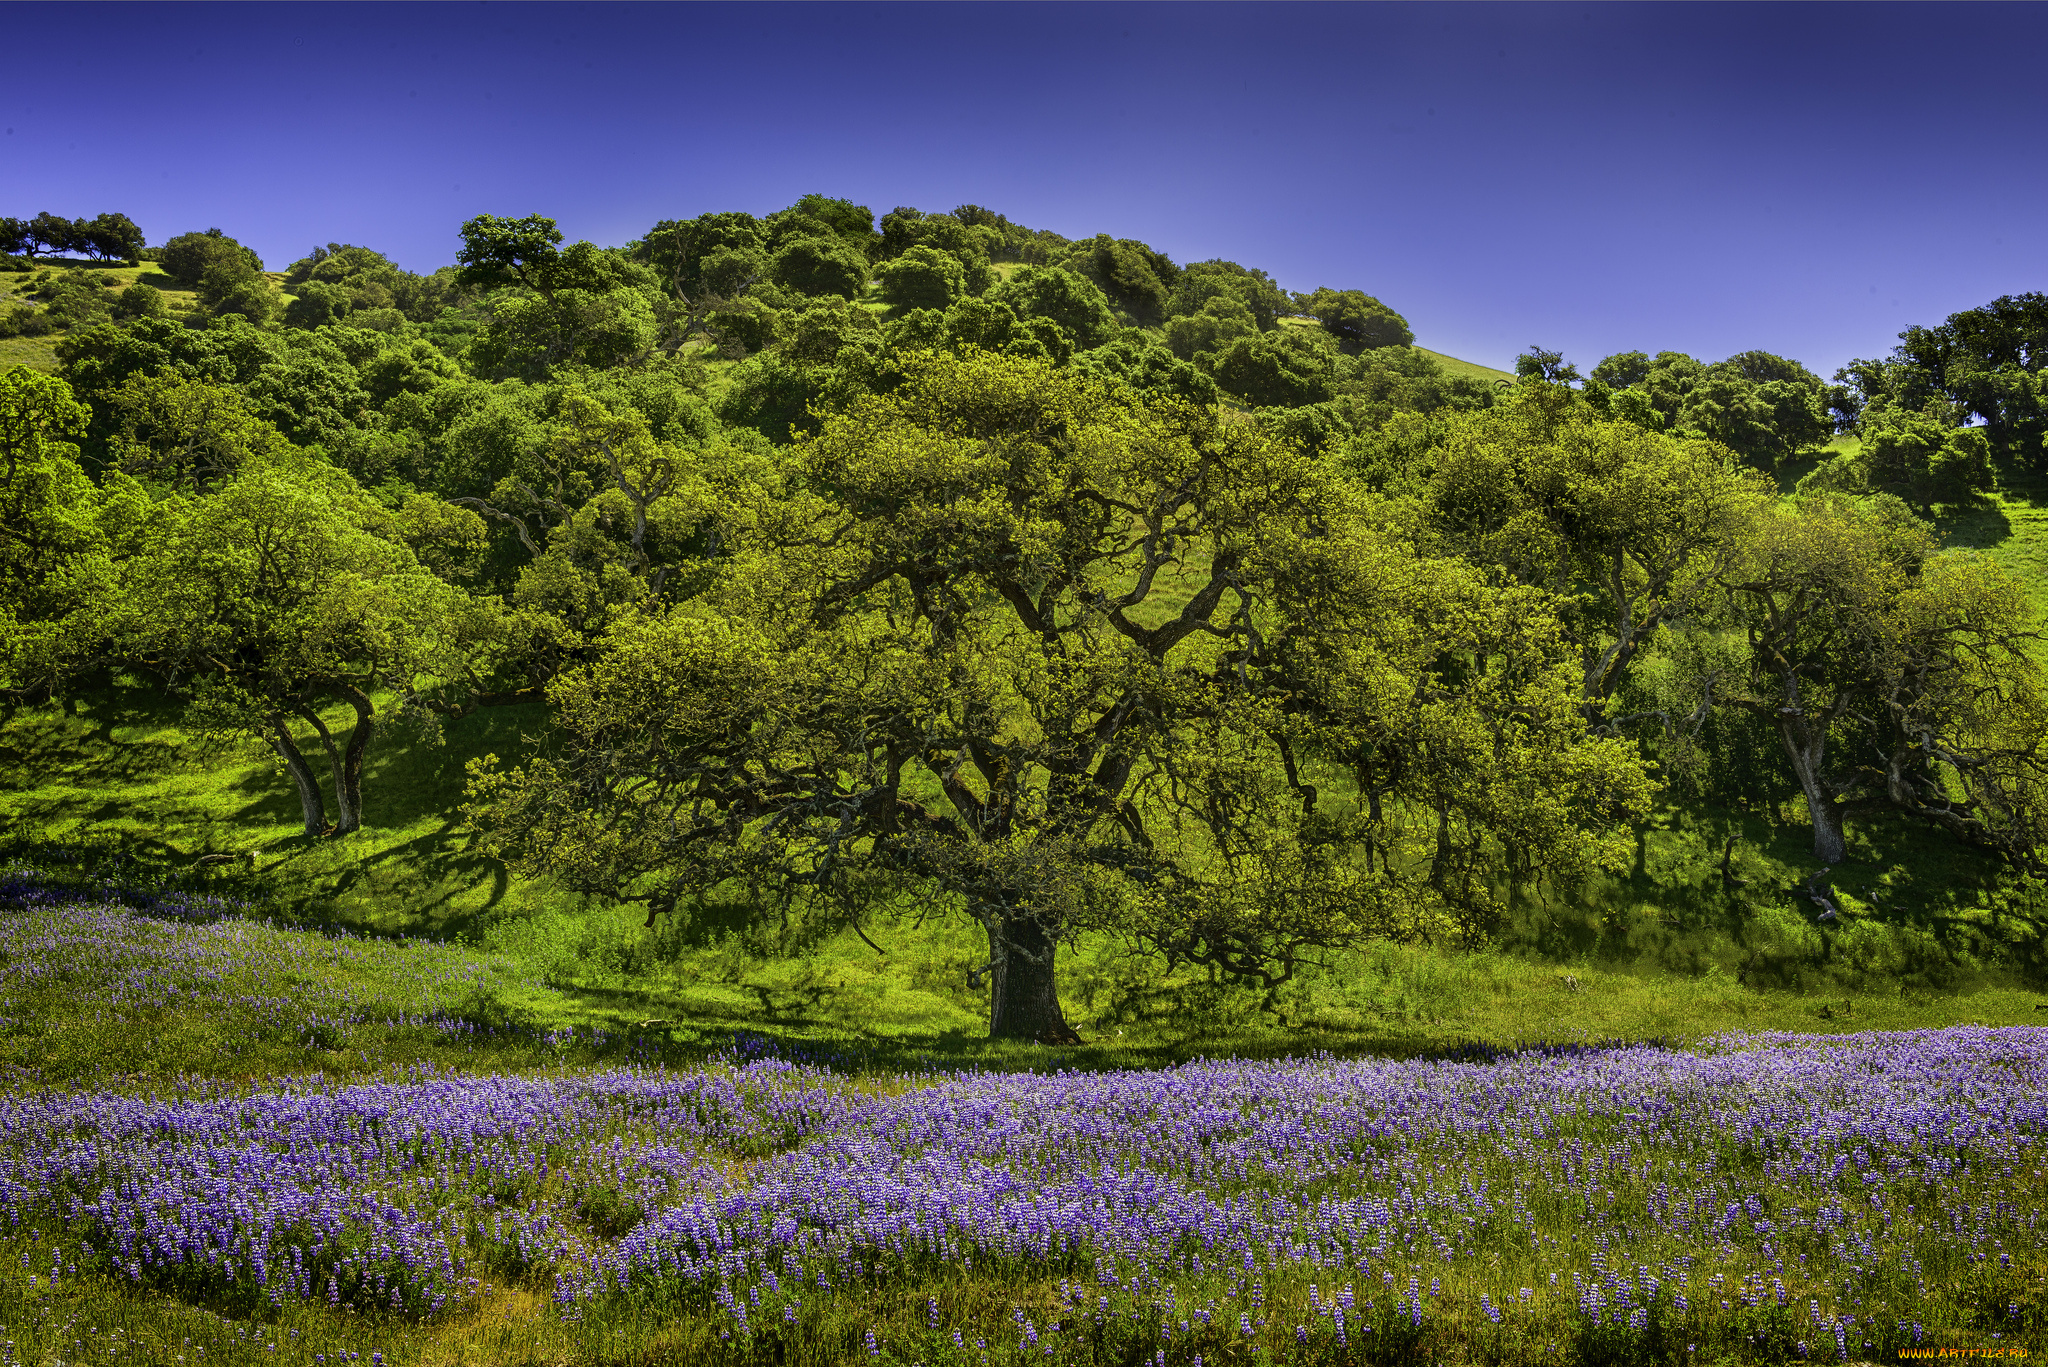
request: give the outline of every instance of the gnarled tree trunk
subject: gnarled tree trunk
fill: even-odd
[[[310,835],[320,835],[325,829],[324,807],[318,783],[312,771],[293,741],[281,719],[273,719],[266,740],[282,761],[293,779],[301,802],[304,831]]]
[[[1078,1043],[1078,1037],[1065,1020],[1057,998],[1054,971],[1056,941],[1035,918],[986,920],[990,939],[992,992],[989,1035],[993,1039],[1027,1039],[1048,1044]]]
[[[1841,809],[1830,786],[1822,775],[1827,735],[1827,719],[1810,720],[1800,715],[1780,711],[1775,721],[1781,742],[1805,795],[1815,835],[1814,854],[1823,864],[1831,866],[1843,862],[1846,854],[1845,834]]]
[[[368,695],[351,685],[343,690],[357,715],[345,745],[339,745],[313,706],[301,704],[300,713],[315,729],[329,758],[338,810],[334,834],[347,834],[360,829],[362,824],[361,780],[365,757],[374,731],[374,707]]]
[[[365,759],[375,728],[374,707],[368,695],[353,686],[346,686],[344,691],[356,713],[356,720],[335,775],[339,813],[337,833],[353,832],[361,827],[363,807],[361,793],[362,775]]]

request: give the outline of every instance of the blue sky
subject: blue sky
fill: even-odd
[[[1537,342],[1587,365],[1618,349],[1679,349],[1710,360],[1753,346],[1799,358],[1825,375],[1851,357],[1885,354],[1899,330],[2006,294],[2048,288],[2048,5],[829,4],[12,5],[0,6],[12,55],[0,94],[0,214],[128,212],[152,240],[218,225],[279,268],[320,242],[360,242],[422,271],[451,261],[467,216],[548,214],[572,237],[619,244],[661,219],[725,208],[769,212],[812,190],[886,209],[982,203],[1032,227],[1140,238],[1183,262],[1221,256],[1267,269],[1289,288],[1364,288],[1407,316],[1422,345],[1498,366]]]

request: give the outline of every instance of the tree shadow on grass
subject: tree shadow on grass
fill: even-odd
[[[1945,506],[1939,510],[1933,524],[1944,548],[1989,550],[2007,541],[2014,535],[2014,527],[2004,508],[1988,503],[1981,506]]]
[[[720,1027],[694,1023],[687,1027],[619,1033],[616,1047],[630,1051],[651,1038],[672,1063],[687,1065],[719,1060],[743,1063],[777,1058],[852,1073],[913,1074],[923,1071],[1059,1072],[1150,1071],[1211,1059],[1270,1061],[1316,1057],[1491,1063],[1523,1054],[1582,1056],[1618,1048],[1661,1044],[1665,1041],[1581,1038],[1511,1042],[1448,1040],[1368,1030],[1319,1030],[1269,1036],[1196,1036],[1135,1042],[1104,1038],[1053,1049],[1024,1041],[997,1041],[960,1029],[882,1034],[814,1029],[795,1023],[751,1022]]]
[[[1880,983],[1946,992],[1993,972],[2013,971],[2029,982],[2048,978],[2048,911],[2039,888],[1989,857],[1901,813],[1878,807],[1853,811],[1847,824],[1849,858],[1825,870],[1813,852],[1811,827],[1767,813],[1721,809],[1661,812],[1641,833],[1634,867],[1623,875],[1591,879],[1570,894],[1518,897],[1498,944],[1509,953],[1559,964],[1583,963],[1621,972],[1696,977],[1720,970],[1750,985],[1806,990],[1872,987]]]

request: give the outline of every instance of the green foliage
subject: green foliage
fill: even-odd
[[[83,225],[77,234],[91,254],[101,259],[139,260],[145,245],[143,231],[125,215],[117,213],[102,213]]]
[[[791,360],[813,364],[830,364],[841,360],[842,354],[850,349],[863,356],[872,352],[881,342],[881,328],[870,311],[836,296],[827,295],[810,302],[803,308],[788,316],[784,354]]]
[[[1348,354],[1393,346],[1406,347],[1412,345],[1414,337],[1405,320],[1378,300],[1355,290],[1339,291],[1320,287],[1310,295],[1297,296],[1296,303],[1300,311],[1314,317]]]
[[[1517,377],[1527,380],[1535,380],[1554,385],[1576,385],[1581,379],[1575,366],[1567,363],[1561,353],[1532,345],[1530,350],[1517,356],[1515,363]]]
[[[1249,307],[1232,295],[1218,295],[1205,302],[1197,313],[1174,317],[1165,324],[1164,334],[1167,347],[1182,360],[1193,360],[1199,353],[1219,351],[1238,338],[1251,336],[1258,331],[1257,321]]]
[[[714,344],[723,359],[738,360],[773,346],[783,333],[787,316],[757,299],[743,297],[707,311],[702,329]]]
[[[960,299],[964,292],[965,273],[958,259],[933,247],[917,246],[883,264],[876,273],[882,296],[893,308],[904,311],[919,309],[944,310]]]
[[[113,317],[124,320],[148,317],[163,317],[168,310],[163,292],[146,280],[139,280],[121,291],[114,304]]]
[[[745,213],[710,213],[688,221],[665,220],[657,223],[645,238],[627,245],[627,257],[652,269],[666,293],[654,303],[661,349],[672,355],[701,333],[708,333],[723,354],[736,359],[772,344],[778,327],[775,310],[749,295],[769,277],[771,267],[764,224]]]
[[[259,326],[269,322],[278,311],[280,303],[275,291],[266,278],[242,261],[220,260],[209,265],[198,283],[196,297],[201,308],[215,318],[238,314]]]
[[[1140,242],[1101,235],[1075,244],[1065,266],[1093,282],[1114,307],[1140,326],[1158,326],[1165,318],[1181,271],[1170,258]]]
[[[657,318],[645,295],[625,288],[599,292],[576,288],[556,288],[544,295],[507,295],[491,303],[489,321],[470,346],[466,358],[477,374],[492,379],[542,380],[562,366],[614,367],[627,364],[652,352],[657,338]]]
[[[961,266],[963,293],[972,296],[982,295],[998,278],[988,262],[1004,241],[1004,232],[989,224],[970,224],[956,215],[926,214],[912,208],[898,207],[883,217],[880,239],[872,249],[883,262],[897,259],[920,247],[934,250],[952,258]]]
[[[1294,311],[1294,301],[1264,271],[1223,260],[1208,260],[1186,266],[1174,288],[1170,311],[1176,317],[1200,313],[1210,301],[1219,298],[1232,298],[1248,309],[1261,332],[1277,328],[1279,318]]]
[[[117,430],[110,447],[112,463],[129,475],[161,487],[204,494],[216,490],[252,461],[283,459],[291,448],[282,433],[256,415],[247,397],[234,389],[161,372],[131,376],[105,400]]]
[[[148,513],[132,485],[119,477],[97,485],[85,476],[74,439],[84,435],[89,415],[64,382],[17,366],[0,373],[0,570],[0,687],[16,697],[53,686],[84,650],[108,602],[117,565],[147,523]]]
[[[1206,406],[1220,402],[1223,394],[1214,380],[1200,369],[1149,340],[1145,333],[1133,331],[1102,347],[1073,356],[1072,366],[1077,375],[1115,382],[1136,390],[1159,394]]]
[[[1293,329],[1237,338],[1218,352],[1204,354],[1198,359],[1224,393],[1255,406],[1299,407],[1325,402],[1334,396],[1339,360],[1332,346]]]
[[[92,219],[67,220],[46,210],[32,219],[0,218],[0,252],[21,254],[31,259],[40,254],[85,253],[99,259],[138,260],[145,246],[142,231],[125,214],[103,213]]]
[[[521,663],[527,676],[549,677],[565,656],[579,658],[635,605],[693,593],[729,538],[729,527],[756,498],[758,445],[728,442],[702,408],[674,403],[676,395],[650,396],[645,381],[637,385],[565,386],[550,395],[533,440],[514,453],[510,467],[485,499],[467,498],[462,502],[514,531],[524,553],[509,602],[526,617],[521,628],[536,659]]]
[[[1655,407],[1646,391],[1639,387],[1629,387],[1609,394],[1609,413],[1614,418],[1651,431],[1664,431],[1665,421],[1662,415]]]
[[[1767,514],[1743,548],[1744,560],[1727,576],[1732,619],[1751,644],[1745,677],[1720,681],[1720,698],[1773,726],[1802,789],[1813,825],[1816,857],[1824,864],[1839,863],[1845,853],[1844,816],[1853,800],[1870,796],[2032,869],[2043,846],[2044,792],[2037,758],[2048,744],[2048,700],[2030,652],[2026,598],[2013,580],[1968,551],[1939,554],[1927,528],[1895,500],[1856,501],[1818,494]]]
[[[23,337],[43,337],[56,330],[56,325],[45,311],[29,307],[12,306],[0,315],[0,338]]]
[[[1446,410],[1478,410],[1495,403],[1495,385],[1469,376],[1450,373],[1429,354],[1409,346],[1387,346],[1373,349],[1338,362],[1334,406],[1354,432],[1374,431],[1400,412],[1431,414]]]
[[[1650,359],[1644,352],[1632,351],[1608,356],[1592,368],[1589,378],[1593,381],[1600,383],[1612,390],[1623,390],[1640,385],[1648,378],[1651,367]]]
[[[327,446],[339,441],[344,433],[371,420],[370,399],[361,384],[357,366],[381,345],[375,335],[337,328],[310,334],[291,332],[269,343],[264,356],[240,386],[257,405],[257,411],[281,430],[297,446]]]
[[[1047,361],[1065,366],[1074,356],[1074,339],[1053,320],[1043,317],[1022,318],[1008,305],[992,298],[964,298],[942,314],[935,310],[915,310],[892,321],[883,335],[888,351],[898,355],[923,350],[945,350],[957,353],[973,349]]]
[[[1006,307],[1021,320],[1041,319],[1056,326],[1074,349],[1086,351],[1104,344],[1119,328],[1102,290],[1089,280],[1062,268],[1025,266],[1013,273],[985,295],[989,302]]]
[[[801,236],[777,250],[770,263],[769,275],[776,283],[805,296],[836,295],[849,299],[856,297],[866,285],[868,271],[866,258],[859,248],[836,236]]]
[[[488,322],[466,351],[473,369],[488,378],[540,379],[562,365],[618,366],[646,357],[656,346],[658,321],[652,300],[653,274],[624,255],[581,242],[559,251],[561,235],[553,220],[538,216],[509,221],[486,215],[464,223],[457,288],[500,291],[490,299]]]
[[[874,214],[871,209],[846,200],[808,193],[780,215],[772,216],[771,221],[787,216],[824,225],[835,235],[864,252],[874,245],[876,234]]]
[[[1946,405],[1936,402],[1915,413],[1882,400],[1859,413],[1860,440],[1854,453],[1837,457],[1818,468],[1802,482],[1801,488],[1893,494],[1927,516],[1932,516],[1937,505],[1966,506],[1981,502],[1995,487],[1989,438],[1982,428],[1958,426]]]
[[[589,278],[558,249],[563,237],[553,220],[536,214],[516,221],[483,214],[462,224],[463,245],[457,256],[464,288],[488,289],[517,285],[545,294],[561,288],[600,289],[610,281]]]
[[[1278,439],[1317,457],[1325,456],[1337,450],[1355,433],[1336,405],[1327,403],[1294,408],[1278,407],[1262,409],[1257,416],[1261,427]]]
[[[1992,449],[2024,463],[2038,464],[2048,452],[2048,385],[2042,368],[2048,364],[2048,295],[2029,293],[1999,298],[1982,307],[1953,314],[1940,326],[1906,328],[1890,363],[1855,362],[1836,378],[1853,380],[1864,404],[1889,396],[1895,407],[1920,410],[1936,395],[1983,421]]]
[[[1989,543],[2024,540],[2017,504],[1992,498],[1990,460],[2022,450],[2031,390],[2024,301],[2007,301],[1824,384],[1792,360],[1750,351],[1711,366],[1674,353],[1609,356],[1579,389],[1560,356],[1510,395],[1488,374],[1370,331],[1395,316],[1355,291],[1289,297],[1263,273],[1223,261],[1180,268],[1136,242],[1032,232],[984,208],[886,215],[812,195],[783,213],[666,220],[621,252],[564,240],[548,218],[471,220],[459,266],[416,277],[370,249],[332,242],[290,266],[283,300],[230,238],[190,233],[162,252],[200,308],[167,318],[162,292],[124,272],[43,270],[11,329],[48,332],[84,413],[13,516],[43,539],[17,570],[9,690],[110,688],[104,674],[78,673],[131,564],[259,469],[333,469],[350,482],[297,487],[496,624],[429,669],[371,679],[378,811],[414,763],[449,774],[428,718],[509,707],[537,737],[563,736],[528,703],[548,681],[595,677],[653,625],[702,620],[769,631],[778,678],[804,684],[829,716],[938,731],[1045,769],[1062,731],[1027,741],[1050,668],[1011,595],[1103,624],[1154,553],[1059,579],[1088,537],[1142,539],[1144,489],[1099,475],[1141,432],[1178,423],[1197,460],[1221,513],[1189,513],[1149,591],[1121,613],[1149,633],[1187,612],[1225,552],[1250,600],[1195,633],[1217,653],[1158,705],[1179,793],[1131,799],[1173,877],[1144,885],[1142,843],[1121,824],[1058,839],[928,841],[893,865],[858,843],[854,861],[787,879],[828,818],[742,821],[731,859],[779,859],[786,910],[730,880],[675,905],[686,936],[594,919],[550,954],[644,966],[655,953],[700,966],[720,934],[745,938],[761,988],[787,1009],[804,971],[772,961],[854,921],[884,943],[911,942],[958,1029],[988,1002],[962,985],[990,957],[985,920],[911,934],[909,916],[965,912],[970,888],[1041,888],[1064,963],[1118,927],[1145,927],[1100,1002],[1182,997],[1220,1022],[1260,1018],[1233,976],[1315,927],[1499,935],[1547,954],[1566,942],[1520,935],[1532,902],[1624,896],[1615,841],[1560,826],[1606,809],[1571,777],[1529,778],[1545,762],[1580,764],[1558,736],[1637,746],[1689,817],[1725,804],[1771,825],[1785,851],[1813,837],[1798,766],[1764,701],[1772,678],[1746,632],[1767,611],[1742,558],[1769,538],[1729,457],[1783,466],[1853,420],[1861,436],[1801,487],[1863,495],[1866,516],[1909,526],[1893,494]],[[1819,777],[1832,803],[1856,803],[1844,848],[1859,860],[1878,822],[1914,821],[2024,867],[2042,844],[2036,789],[2038,682],[2023,665],[2027,593],[1965,558],[1926,558],[1844,627],[1862,641],[1801,697],[1856,691],[1855,718],[1831,725]],[[1343,726],[1452,766],[1512,676],[1542,697],[1520,750],[1465,787],[1443,848],[1420,790],[1383,791],[1335,758],[1327,700],[1352,689]],[[1769,972],[1810,985],[1831,942],[1866,975],[1919,973],[1933,951],[1854,926],[1814,930],[1796,859],[1780,852]],[[355,708],[337,691],[282,720],[316,791],[344,775]],[[958,821],[947,771],[985,805],[1002,785],[942,754],[941,769],[909,756],[901,794],[921,811]],[[755,716],[845,758],[839,778],[803,770],[828,808],[865,769],[838,731],[767,696]],[[1368,655],[1441,691],[1435,732],[1356,681]],[[249,739],[183,684],[164,723],[240,754]],[[1256,466],[1275,487],[1331,502],[1268,522],[1237,477]],[[1282,665],[1221,659],[1234,630],[1291,642],[1282,708]],[[219,828],[290,801],[269,776],[246,775]],[[821,576],[853,583],[851,535],[884,578],[823,613]],[[1400,651],[1428,612],[1462,623],[1433,662]],[[1640,908],[1689,917],[1696,890],[1653,880]],[[1071,697],[1105,677],[1098,650],[1059,664]],[[949,613],[972,630],[942,651],[916,633]],[[856,666],[902,690],[860,713]],[[1963,428],[1965,380],[2005,427]],[[1053,797],[1024,783],[1012,805],[1033,823]],[[1329,568],[1309,524],[1349,555],[1348,580]],[[1342,595],[1408,606],[1357,620]],[[1620,933],[1604,923],[1577,949],[1606,954]],[[869,999],[895,990],[890,968],[863,974]],[[453,809],[448,784],[403,820]],[[1074,393],[1108,417],[1066,424]],[[1024,372],[1044,389],[1036,409],[1013,396]],[[1256,411],[1186,416],[1226,396]],[[1005,554],[1031,572],[1010,585],[992,565]],[[1038,953],[1026,925],[1007,941],[1025,962]],[[1391,861],[1360,883],[1361,848]],[[1354,636],[1343,651],[1298,623]],[[820,655],[787,653],[808,632]]]
[[[106,321],[114,315],[116,299],[111,290],[113,281],[95,272],[79,269],[67,269],[43,283],[34,295],[45,304],[44,316],[49,327],[58,330],[84,329]]]
[[[430,680],[462,681],[498,629],[494,607],[442,582],[422,565],[409,539],[481,540],[481,527],[474,515],[412,502],[394,514],[331,466],[292,453],[251,458],[213,493],[158,502],[146,541],[121,566],[120,585],[105,604],[100,653],[125,667],[146,671],[187,703],[202,732],[254,738],[272,747],[298,786],[308,834],[326,826],[318,787],[283,722],[295,716],[314,724],[335,770],[338,832],[360,827],[362,766],[380,716],[372,692],[395,691],[402,705],[415,704]],[[348,702],[357,719],[345,738],[332,736],[315,708],[331,700]]]
[[[224,234],[217,227],[201,232],[184,233],[170,239],[158,249],[157,259],[162,268],[181,289],[196,289],[210,268],[243,266],[252,272],[261,272],[263,268],[260,258],[250,249]]]
[[[455,302],[460,292],[452,274],[420,276],[402,270],[379,253],[365,247],[331,243],[296,262],[285,272],[284,289],[296,296],[283,314],[285,326],[313,329],[360,314],[363,319],[394,309],[412,323],[430,323]]]
[[[812,408],[822,401],[835,376],[827,368],[805,364],[771,350],[739,364],[730,371],[716,407],[720,420],[733,426],[752,429],[776,444],[790,441],[794,433],[815,431],[819,421]]]
[[[1614,696],[1666,626],[1699,614],[1738,554],[1770,490],[1760,475],[1738,468],[1725,449],[1703,439],[1663,436],[1597,416],[1560,385],[1524,382],[1505,401],[1485,412],[1456,414],[1440,425],[1414,424],[1410,430],[1434,445],[1421,495],[1431,540],[1544,593],[1555,602],[1583,665],[1580,686],[1588,724],[1605,728]]]
[[[701,293],[731,298],[766,275],[765,231],[759,220],[746,213],[707,213],[690,220],[664,220],[654,225],[645,238],[629,246],[628,251],[636,259],[646,262],[677,290],[693,297]]]
[[[1308,947],[1444,924],[1480,931],[1494,919],[1487,872],[1507,841],[1524,864],[1567,882],[1619,857],[1610,828],[1650,791],[1629,745],[1585,737],[1551,622],[1534,597],[1496,593],[1452,565],[1423,565],[1344,517],[1344,502],[1301,454],[1194,408],[1125,403],[1028,360],[913,358],[900,389],[850,406],[788,450],[788,483],[812,491],[744,540],[696,604],[619,620],[598,660],[550,686],[569,740],[556,755],[513,770],[479,766],[472,801],[486,837],[524,868],[661,913],[696,903],[730,880],[800,891],[855,919],[899,900],[957,899],[988,931],[997,974],[992,1033],[1030,1036],[1063,1030],[1049,972],[1054,944],[1091,927],[1141,936],[1169,955],[1276,983]],[[1482,669],[1446,669],[1420,622],[1464,622]],[[1251,635],[1250,586],[1277,614]],[[1136,508],[1136,529],[1102,517],[1104,507]],[[1180,578],[1179,610],[1149,602]],[[1361,801],[1327,798],[1349,775]],[[1227,646],[1251,672],[1217,669]]]
[[[1614,415],[1654,430],[1685,431],[1707,437],[1766,467],[1775,467],[1826,442],[1834,428],[1829,412],[1832,394],[1820,378],[1795,362],[1754,350],[1708,366],[1682,353],[1661,352],[1651,359],[1636,351],[1609,357],[1596,367],[1591,378],[1603,387],[1616,391],[1609,402]]]

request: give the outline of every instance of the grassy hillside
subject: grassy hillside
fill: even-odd
[[[898,1367],[1167,1362],[1733,1364],[1807,1357],[1819,1325],[1889,1362],[1913,1325],[1943,1344],[2014,1344],[2048,1326],[2042,1240],[2026,1218],[2048,1195],[2031,1150],[2042,1045],[2041,888],[1900,820],[1857,818],[1832,884],[1842,915],[1823,927],[1805,898],[1812,836],[1797,800],[1748,811],[1664,808],[1640,832],[1632,869],[1516,902],[1498,945],[1475,953],[1397,944],[1332,955],[1271,992],[1224,983],[1099,935],[1063,952],[1058,989],[1085,1043],[1060,1050],[985,1041],[984,941],[965,919],[880,919],[783,954],[773,931],[736,924],[644,930],[636,913],[515,877],[476,851],[458,813],[468,760],[528,753],[547,721],[539,705],[476,711],[430,743],[388,728],[370,757],[365,830],[341,840],[304,837],[290,785],[265,751],[204,741],[154,690],[117,677],[63,705],[0,710],[0,1201],[0,1362],[528,1367],[576,1363],[887,1364]],[[2019,483],[1943,530],[2048,583],[2048,523]],[[158,1250],[201,1227],[220,1256],[114,1265],[145,1206]],[[1116,1241],[1025,1247],[1044,1222],[1128,1209]],[[1588,1319],[1584,1287],[1651,1298],[1646,1326]],[[897,1218],[953,1202],[942,1250]],[[1232,1224],[1234,1243],[1189,1232],[1207,1209]],[[711,1265],[699,1235],[755,1258]],[[1865,1031],[1994,1026],[1899,1039]]]
[[[1401,1054],[1478,1042],[1496,1045],[1568,1038],[1691,1038],[1733,1029],[2032,1021],[2026,961],[1994,962],[1996,945],[2028,940],[2038,908],[2033,889],[2000,879],[1978,858],[1903,822],[1852,822],[1852,859],[1833,878],[1844,917],[1838,929],[1816,930],[1800,884],[1813,869],[1802,809],[1790,801],[1774,812],[1688,814],[1669,809],[1642,833],[1637,864],[1627,875],[1519,906],[1499,948],[1469,955],[1390,945],[1332,958],[1270,994],[1216,982],[1200,970],[1173,973],[1119,940],[1095,938],[1063,956],[1060,989],[1095,1061],[1162,1061],[1208,1051],[1282,1053],[1314,1048]],[[451,725],[439,746],[380,741],[365,783],[368,828],[342,841],[305,838],[288,782],[264,752],[202,744],[150,690],[117,683],[68,707],[20,708],[0,719],[0,826],[16,855],[46,860],[54,850],[98,868],[136,870],[247,899],[295,923],[465,940],[503,956],[549,995],[518,1007],[533,1026],[624,1026],[655,1017],[674,1021],[678,1046],[736,1027],[899,1054],[929,1051],[999,1060],[1016,1052],[984,1045],[986,990],[970,987],[966,971],[987,958],[978,930],[962,918],[921,927],[882,920],[867,927],[880,952],[847,932],[795,958],[739,928],[687,938],[667,928],[650,935],[632,910],[597,905],[513,876],[475,852],[458,813],[465,762],[484,751],[516,756],[544,721],[538,706],[483,710]],[[1738,889],[1724,886],[1718,860],[1732,836]]]
[[[1422,347],[1416,347],[1419,351],[1437,361],[1445,370],[1454,375],[1459,375],[1489,383],[1501,381],[1512,383],[1516,378],[1513,373],[1470,362]]]
[[[165,294],[165,302],[174,315],[194,307],[197,298],[191,290],[169,288],[169,278],[155,261],[132,267],[112,263],[70,261],[53,263],[58,270],[79,266],[116,282],[119,291],[144,278]],[[0,338],[0,370],[19,363],[50,374],[59,370],[56,348],[62,334],[55,333],[39,337]],[[21,302],[35,286],[32,274],[0,273],[0,311]],[[281,273],[268,274],[273,281],[282,281]]]
[[[1803,808],[1791,794],[1768,811],[1665,810],[1640,833],[1636,866],[1625,875],[1517,903],[1493,952],[1452,961],[1419,949],[1340,955],[1270,994],[1163,972],[1124,943],[1092,940],[1064,958],[1061,989],[1085,1035],[1140,1050],[1298,1047],[1399,1050],[1549,1038],[1563,1019],[1576,1031],[1641,1038],[1760,1024],[1812,1025],[1853,1009],[1863,1018],[1931,1023],[1986,1009],[2019,1019],[2036,966],[2019,948],[2038,941],[2039,891],[1919,828],[1878,816],[1851,821],[1851,860],[1832,875],[1842,921],[1817,929],[1804,881],[1814,870]],[[123,850],[161,870],[190,871],[211,856],[208,878],[291,918],[376,932],[466,936],[517,956],[542,981],[565,992],[549,1018],[592,1022],[672,1016],[698,1031],[736,1026],[966,1049],[980,1032],[986,996],[968,987],[967,970],[987,957],[973,925],[872,928],[879,952],[849,933],[799,960],[739,933],[700,942],[643,933],[630,910],[587,905],[551,886],[517,880],[473,849],[459,814],[465,763],[482,753],[519,754],[546,725],[541,708],[487,709],[455,723],[435,746],[382,736],[367,773],[368,829],[345,841],[304,838],[289,786],[265,751],[201,744],[149,690],[118,681],[63,708],[17,709],[0,718],[0,832],[24,855],[59,849]],[[1950,543],[1981,547],[2042,590],[2048,583],[2048,481],[2011,480],[1995,504],[1944,520]],[[153,265],[109,269],[117,280],[163,277]],[[1506,374],[1439,355],[1439,361],[1484,379]],[[1733,882],[1724,882],[1719,863],[1729,845]]]

